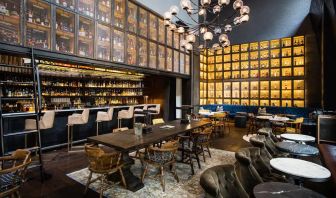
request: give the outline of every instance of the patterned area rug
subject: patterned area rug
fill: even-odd
[[[153,167],[149,166],[148,172],[144,181],[144,187],[136,192],[132,192],[117,184],[115,184],[109,189],[104,192],[104,196],[108,197],[147,198],[154,198],[161,197],[170,198],[183,197],[187,198],[192,197],[204,197],[204,193],[199,183],[201,174],[207,169],[216,165],[231,164],[235,162],[234,152],[215,149],[210,149],[212,156],[210,159],[208,155],[206,155],[206,161],[204,164],[203,158],[200,156],[202,170],[199,170],[196,162],[194,163],[195,175],[191,176],[190,166],[188,164],[178,163],[176,164],[178,177],[180,181],[177,183],[172,174],[170,174],[169,170],[165,170],[165,193],[162,189],[159,177],[154,176],[159,172]],[[89,172],[87,168],[67,174],[67,176],[84,185],[86,184],[87,179]],[[135,160],[135,163],[132,167],[132,172],[140,178],[142,171],[140,160]],[[99,192],[99,184],[98,181],[91,184],[90,187],[93,191]]]

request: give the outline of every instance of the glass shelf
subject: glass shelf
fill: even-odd
[[[166,53],[167,51],[167,65],[166,70],[168,71],[172,71],[173,65],[173,61],[172,63],[173,59],[173,54],[172,49],[168,48],[167,47]]]
[[[216,64],[215,67],[216,71],[218,72],[223,70],[222,65],[223,64]]]
[[[228,55],[224,55],[224,62],[230,62],[231,60],[231,55],[230,54]]]
[[[160,70],[164,70],[165,68],[165,47],[161,45],[159,45],[158,50],[158,67]]]
[[[110,0],[98,0],[97,3],[97,10],[96,14],[97,14],[96,18],[101,22],[107,23],[110,24],[111,22],[111,4]]]
[[[274,67],[272,68],[276,67],[280,67],[280,59],[271,59],[271,67]]]
[[[118,31],[119,30],[114,30],[113,33],[113,53],[112,60],[116,62],[123,62],[125,61],[124,48],[125,39],[124,36],[124,32]]]
[[[280,40],[278,39],[274,39],[276,40],[271,40],[271,48],[279,48],[280,46]]]
[[[113,11],[114,15],[113,24],[115,27],[121,28],[123,29],[125,25],[125,0],[114,0],[114,4]]]
[[[155,43],[151,42],[149,44],[149,67],[152,68],[156,68],[157,66],[157,45]],[[175,60],[175,57],[174,58]]]
[[[261,60],[260,63],[260,67],[261,69],[265,68],[269,68],[269,60]]]
[[[247,53],[241,53],[241,56],[240,54],[241,57],[242,62],[243,61],[248,60],[249,56],[249,53],[245,52]]]
[[[136,65],[136,45],[137,47],[136,42],[136,37],[134,35],[128,34],[127,35],[127,59],[126,63],[130,65]]]
[[[139,66],[143,66],[144,67],[148,65],[147,54],[148,50],[147,52],[147,41],[145,39],[139,38],[138,41],[138,51],[139,55],[138,53],[139,59]]]
[[[268,59],[269,57],[269,51],[267,50],[262,50],[264,51],[260,51],[260,59]]]
[[[272,49],[271,52],[271,58],[279,58],[280,56],[280,49]]]
[[[292,76],[292,69],[290,68],[283,68],[282,71],[282,76],[287,77]]]
[[[293,51],[293,55],[296,56],[303,56],[304,54],[304,46],[299,46],[301,47],[294,47]]]
[[[269,41],[264,41],[260,42],[260,48],[261,50],[266,49],[270,48],[269,47]]]
[[[94,29],[94,24],[92,20],[87,19],[83,17],[79,17],[79,21],[78,40],[78,55],[88,57],[93,57],[93,47]]]
[[[259,52],[257,51],[252,51],[254,52],[250,52],[250,60],[255,60],[259,59]]]
[[[78,0],[78,11],[83,14],[87,16],[92,18],[94,17],[94,13],[95,5],[94,6],[95,1],[93,0]]]
[[[136,33],[137,29],[137,7],[134,3],[128,2],[128,18],[127,16],[128,27],[127,27],[129,31]]]
[[[222,63],[223,61],[223,56],[221,55],[217,55],[216,58],[216,63]]]
[[[295,46],[300,45],[304,45],[304,36],[297,36],[299,37],[294,37],[293,40],[294,40],[293,45]]]
[[[245,62],[241,62],[241,69],[244,70],[249,69],[249,62],[247,61],[243,61]]]
[[[259,43],[257,42],[253,42],[255,43],[250,43],[250,51],[255,51],[259,49]]]
[[[13,44],[19,44],[21,43],[20,34],[20,16],[19,16],[21,8],[21,1],[19,0],[2,0],[0,3],[1,10],[0,15],[0,41]]]
[[[282,57],[287,57],[292,56],[292,53],[291,48],[282,48]]]
[[[292,62],[291,64],[292,60],[291,58],[282,58],[282,66],[284,67],[288,67],[292,65]]]
[[[27,25],[26,45],[28,46],[32,46],[37,48],[46,49],[50,49],[50,5],[47,4],[36,0],[28,0],[27,9],[27,21],[26,25]]]
[[[241,71],[241,78],[249,78],[249,71]]]
[[[74,53],[74,14],[67,12],[62,9],[56,9],[56,51],[58,51],[64,53]]]
[[[305,74],[304,67],[294,67],[294,69],[293,73],[294,71],[293,75],[296,76],[304,76]]]
[[[234,53],[240,52],[240,46],[238,45],[233,45],[231,48],[231,52]]]
[[[241,52],[245,52],[249,51],[249,44],[241,44]]]

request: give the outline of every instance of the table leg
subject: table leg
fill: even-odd
[[[129,154],[128,152],[124,152],[123,155],[123,161],[124,165],[122,169],[123,173],[126,183],[127,189],[133,192],[135,192],[139,190],[144,187],[144,185],[141,181],[141,179],[134,175],[131,170],[131,167],[134,163],[134,159],[130,158]],[[112,174],[108,179],[113,181],[117,180],[120,181],[121,177],[119,173],[114,173],[116,174]]]

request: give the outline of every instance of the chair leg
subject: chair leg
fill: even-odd
[[[104,174],[100,179],[100,198],[104,197],[103,196],[103,192],[104,188],[103,190],[104,186],[104,176],[105,178]]]
[[[74,126],[71,126],[70,131],[70,140],[71,138],[70,143],[70,150],[72,150],[73,144],[73,136]]]
[[[195,173],[194,170],[192,156],[190,152],[189,155],[189,161],[191,169],[192,175],[196,174]]]
[[[210,152],[209,145],[206,145],[208,153],[209,153],[210,159],[211,157],[211,153]]]
[[[121,177],[122,182],[125,188],[127,188],[127,185],[124,177],[123,172],[121,168],[119,168],[119,170]]]
[[[179,179],[176,171],[176,166],[174,162],[172,165],[172,169],[173,175],[176,181],[179,183]]]
[[[201,147],[204,163],[205,162],[206,162],[204,148],[202,144]]]
[[[196,151],[194,152],[198,165],[199,169],[201,169],[200,160],[198,155]]]
[[[165,190],[165,184],[164,173],[163,166],[160,167],[161,179],[160,177],[161,180],[161,184],[164,192]]]
[[[91,181],[92,176],[92,172],[90,171],[86,185],[86,187],[84,193],[85,194],[86,194]]]
[[[143,182],[148,169],[148,165],[147,162],[144,168],[141,180]]]

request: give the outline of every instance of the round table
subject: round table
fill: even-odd
[[[323,198],[324,196],[318,193],[306,188],[288,183],[276,182],[265,182],[267,183],[262,183],[255,186],[253,190],[253,193],[256,198],[278,198],[282,197],[291,198],[303,197],[318,198]]]
[[[283,139],[293,141],[300,143],[309,142],[313,142],[315,141],[315,137],[310,136],[308,135],[298,134],[285,133],[280,135],[280,137]]]
[[[315,147],[309,145],[294,143],[296,142],[286,142],[282,141],[284,142],[277,142],[275,146],[280,150],[284,152],[288,153],[294,156],[312,156],[317,155],[319,154],[319,150]]]
[[[315,182],[323,182],[327,180],[331,175],[330,171],[322,166],[319,165],[311,162],[299,159],[289,158],[274,158],[270,160],[270,163],[271,167],[283,173],[300,180],[304,179],[309,180]]]

